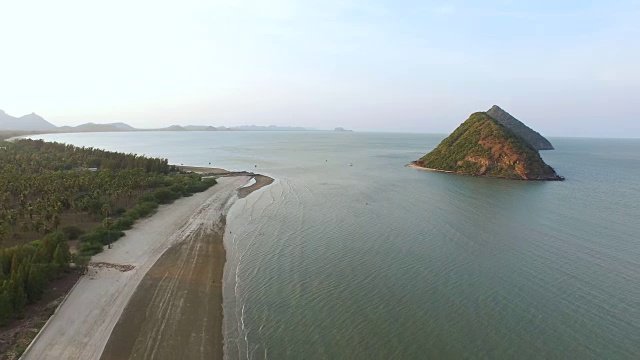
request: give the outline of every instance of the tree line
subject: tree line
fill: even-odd
[[[104,246],[116,240],[140,218],[152,214],[159,205],[202,191],[215,184],[215,179],[203,180],[200,175],[183,173],[163,159],[141,156],[39,140],[22,139],[11,142],[0,142],[0,325],[23,315],[25,306],[40,299],[50,281],[70,270],[70,264],[83,266],[88,261],[88,257],[103,250]],[[78,240],[77,248],[71,252],[69,248],[68,240]]]
[[[25,306],[38,300],[43,296],[48,282],[69,270],[69,262],[71,257],[66,239],[60,232],[45,236],[42,240],[35,241],[27,245],[17,246],[0,250],[0,325],[5,325],[14,318],[21,318],[24,314]]]

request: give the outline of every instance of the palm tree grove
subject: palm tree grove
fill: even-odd
[[[137,219],[152,214],[160,204],[168,203],[180,197],[203,191],[215,184],[215,179],[203,179],[201,175],[182,172],[164,159],[101,150],[39,140],[20,139],[12,142],[0,142],[0,325],[6,325],[14,319],[24,316],[25,306],[42,298],[50,281],[75,271],[83,271],[90,257],[124,235],[123,231],[131,228]]]

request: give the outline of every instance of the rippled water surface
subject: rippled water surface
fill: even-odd
[[[277,182],[234,204],[228,217],[227,250],[224,297],[226,352],[228,359],[403,359],[426,358],[640,358],[640,140],[551,139],[557,150],[541,153],[546,161],[568,180],[564,182],[524,182],[471,178],[414,170],[402,166],[434,148],[445,135],[300,132],[210,132],[158,133],[64,134],[39,136],[45,139],[168,158],[172,163],[254,170],[274,176]]]

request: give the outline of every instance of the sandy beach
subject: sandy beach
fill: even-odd
[[[225,260],[225,253],[222,239],[225,227],[225,203],[216,202],[213,207],[199,213],[196,222],[201,225],[188,234],[184,239],[167,250],[146,274],[127,305],[114,328],[102,354],[102,359],[175,359],[179,358],[194,359],[222,359],[223,355],[221,326],[222,322],[222,278]]]
[[[252,178],[255,179],[255,183],[254,183],[249,186],[244,187],[238,190],[238,194],[240,198],[244,198],[253,192],[265,186],[267,186],[273,183],[274,179],[270,177],[262,175],[257,175]]]
[[[437,172],[446,173],[455,173],[452,171],[442,170],[430,168],[427,168],[419,166],[413,163],[408,164],[406,166],[410,168],[420,170]]]
[[[210,167],[191,166],[185,165],[179,165],[176,167],[183,171],[192,172],[200,174],[222,175],[230,173],[228,170],[220,168]]]
[[[64,359],[173,358],[166,350],[177,342],[167,343],[168,339],[190,329],[189,335],[198,334],[191,340],[199,343],[195,352],[208,358],[219,358],[222,353],[222,298],[220,289],[225,258],[222,236],[224,232],[226,211],[238,195],[238,189],[248,182],[249,176],[219,178],[219,183],[206,191],[161,207],[154,216],[140,221],[109,249],[93,257],[88,274],[82,277],[24,354],[22,359]],[[182,337],[175,339],[183,350],[186,339]],[[204,346],[205,337],[210,344]]]

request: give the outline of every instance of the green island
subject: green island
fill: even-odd
[[[13,141],[0,141],[0,333],[33,316],[48,305],[39,303],[52,300],[47,294],[54,291],[52,284],[71,278],[67,283],[72,285],[86,267],[91,256],[99,252],[124,235],[123,231],[131,228],[135,221],[154,213],[158,206],[207,189],[216,184],[216,180],[192,173],[186,173],[169,164],[167,160],[37,140],[20,139]],[[37,332],[43,322],[22,327],[0,337],[0,354],[12,351],[19,355]],[[49,306],[44,322],[56,307]]]
[[[529,127],[498,106],[494,104],[486,113],[499,123],[520,137],[536,150],[553,150],[554,148],[550,142],[540,134]]]
[[[536,148],[528,141],[495,119],[486,112],[477,112],[472,115],[446,138],[432,151],[410,165],[414,167],[463,175],[520,180],[564,180],[564,178],[556,174],[555,170],[544,162]]]

